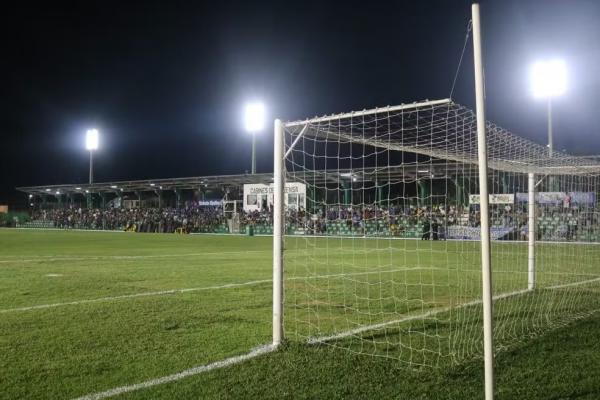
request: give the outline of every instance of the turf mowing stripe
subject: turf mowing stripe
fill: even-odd
[[[4,313],[30,311],[34,310],[52,308],[71,305],[76,305],[99,302],[110,301],[140,297],[155,296],[182,293],[198,291],[223,289],[236,287],[258,285],[258,284],[271,283],[272,279],[258,280],[236,283],[232,283],[216,286],[188,288],[174,289],[152,292],[146,292],[115,296],[111,296],[93,299],[86,299],[67,302],[45,304],[0,310],[0,314]],[[325,275],[317,275],[298,277],[294,277],[286,278],[286,280],[297,280],[320,279],[351,276],[396,272],[425,269],[441,269],[438,268],[410,267],[412,268],[404,268],[376,271],[367,271],[352,273],[344,273]]]
[[[253,350],[246,354],[232,357],[219,361],[189,369],[178,373],[132,385],[118,387],[107,391],[90,394],[80,397],[74,400],[99,400],[130,392],[180,380],[184,378],[217,369],[226,367],[243,362],[248,360],[274,351],[276,348],[271,345],[264,345]]]

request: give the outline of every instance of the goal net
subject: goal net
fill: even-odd
[[[283,124],[284,180],[306,185],[306,207],[285,210],[284,289],[284,333],[287,338],[397,360],[397,364],[416,367],[442,365],[482,355],[481,258],[476,116],[472,111],[447,99],[323,117]],[[573,157],[562,153],[549,154],[547,148],[513,134],[492,123],[487,123],[493,294],[495,351],[600,309],[600,215],[597,203],[600,164],[593,159]]]

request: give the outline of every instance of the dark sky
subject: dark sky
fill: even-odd
[[[86,182],[88,171],[88,154],[84,149],[84,131],[93,125],[101,131],[101,148],[95,155],[96,181],[240,173],[250,169],[250,136],[243,131],[242,111],[245,101],[260,97],[267,105],[270,119],[279,117],[285,120],[427,99],[448,98],[470,15],[470,1],[361,1],[248,2],[218,1],[68,2],[14,2],[3,7],[1,29],[0,164],[0,204],[21,198],[14,193],[14,186]],[[542,143],[546,141],[545,103],[531,97],[528,78],[529,65],[538,58],[564,57],[570,70],[568,93],[555,101],[555,147],[575,153],[600,154],[600,2],[596,0],[499,0],[482,2],[488,119],[516,133]],[[455,92],[454,100],[473,108],[472,46],[469,42]],[[272,136],[270,126],[258,140],[258,171],[272,171]]]

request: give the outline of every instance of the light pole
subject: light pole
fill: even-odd
[[[89,152],[90,157],[89,160],[89,184],[93,184],[93,152],[98,149],[99,139],[99,134],[97,129],[89,129],[86,133],[86,148]]]
[[[556,59],[552,60],[544,61],[534,63],[531,70],[532,86],[533,96],[539,98],[545,98],[547,101],[547,121],[548,143],[548,155],[552,158],[554,149],[553,140],[552,111],[552,98],[560,95],[564,93],[566,89],[566,84],[567,76],[566,65],[563,60]]]
[[[257,133],[264,129],[265,117],[265,108],[263,104],[259,102],[255,102],[246,104],[244,118],[246,131],[252,135],[252,158],[251,173],[254,174],[256,173],[256,133]]]

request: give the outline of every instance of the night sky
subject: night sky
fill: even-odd
[[[16,186],[87,182],[88,154],[83,147],[86,128],[97,127],[101,133],[100,149],[95,156],[95,181],[193,176],[215,174],[242,173],[250,168],[250,137],[243,129],[242,112],[245,101],[259,99],[265,102],[270,120],[276,117],[287,120],[449,96],[470,16],[470,1],[359,1],[246,2],[106,1],[46,2],[41,7],[31,2],[16,2],[3,6],[0,114],[0,204],[20,205],[26,198],[14,192]],[[545,102],[532,98],[529,87],[529,67],[534,60],[552,57],[565,58],[569,69],[568,93],[554,101],[555,123],[555,148],[578,154],[600,154],[600,1],[555,1],[499,0],[482,2],[488,119],[520,135],[545,144],[546,138]],[[453,99],[473,109],[472,46],[469,42]],[[271,121],[258,140],[258,172],[272,171]]]

